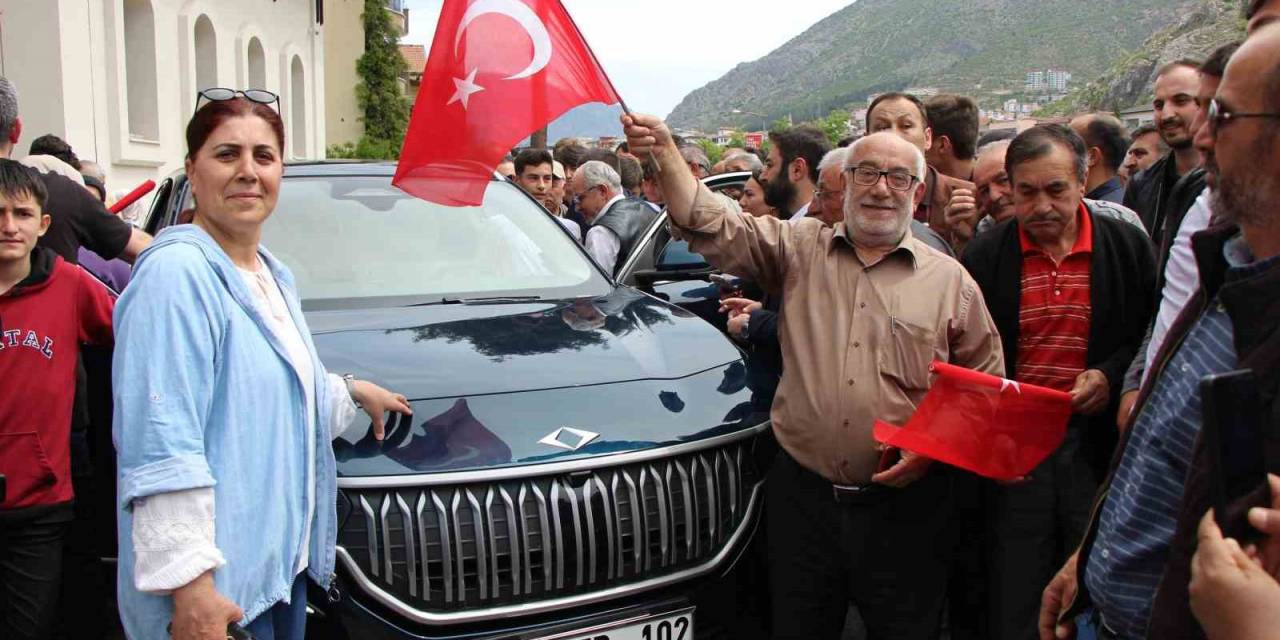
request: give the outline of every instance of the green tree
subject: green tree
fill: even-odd
[[[401,91],[400,79],[407,73],[407,66],[398,49],[398,36],[394,30],[383,0],[365,0],[362,16],[365,38],[365,52],[356,63],[360,81],[356,89],[358,102],[363,112],[364,135],[352,150],[360,157],[396,159],[404,137],[411,107]]]
[[[829,113],[827,117],[820,120],[815,123],[824,133],[832,145],[838,144],[839,140],[849,133],[849,126],[850,112],[842,110],[834,110]]]
[[[712,141],[707,139],[698,139],[696,143],[706,154],[710,163],[713,165],[719,162],[723,155],[723,149]]]
[[[771,124],[769,131],[785,131],[791,128],[792,124],[790,118],[778,118]]]
[[[740,131],[734,131],[730,138],[726,147],[729,148],[742,148],[746,146],[746,141],[744,133]]]

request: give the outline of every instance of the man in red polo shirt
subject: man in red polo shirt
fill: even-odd
[[[961,260],[979,284],[1002,337],[1007,378],[1070,392],[1075,413],[1062,446],[1021,484],[989,487],[986,500],[989,637],[997,640],[1035,638],[1040,595],[1062,562],[1074,551],[1088,522],[1090,507],[1118,437],[1114,417],[1127,360],[1140,346],[1153,310],[1155,265],[1149,239],[1139,228],[1101,214],[1084,201],[1088,154],[1084,141],[1067,126],[1043,125],[1025,131],[1012,141],[1006,154],[1006,172],[1012,184],[1015,217],[972,241]]]

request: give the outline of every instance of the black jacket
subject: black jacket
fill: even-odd
[[[1111,406],[1093,418],[1073,417],[1073,423],[1083,427],[1086,452],[1100,478],[1105,470],[1116,441],[1115,416],[1124,375],[1145,335],[1153,311],[1155,271],[1154,257],[1147,237],[1133,225],[1094,213],[1090,206],[1093,231],[1093,249],[1090,286],[1091,320],[1086,367],[1102,371],[1111,385]],[[1021,281],[1023,260],[1017,222],[1014,218],[975,238],[964,252],[962,263],[978,283],[992,317],[1001,335],[1008,379],[1016,378],[1020,325]]]
[[[1171,152],[1144,171],[1131,178],[1124,195],[1123,205],[1137,212],[1154,243],[1160,245],[1168,228],[1175,234],[1181,220],[1203,187],[1203,169],[1194,169],[1185,176],[1178,176],[1175,155]],[[1198,181],[1199,186],[1189,198],[1190,191],[1183,191],[1181,196],[1174,197],[1175,188],[1180,182],[1188,181],[1193,184]]]
[[[603,265],[616,275],[619,268],[625,263],[627,258],[645,232],[657,217],[657,213],[641,199],[623,199],[616,202],[593,220],[593,226],[600,226],[608,229],[618,236],[621,244],[615,265]]]

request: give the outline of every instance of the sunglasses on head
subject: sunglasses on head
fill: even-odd
[[[209,88],[198,92],[196,104],[196,112],[201,106],[201,99],[210,102],[224,101],[242,97],[252,102],[267,105],[274,105],[279,112],[279,96],[272,92],[260,89],[234,90],[227,88]]]

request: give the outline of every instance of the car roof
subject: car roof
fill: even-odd
[[[391,161],[363,160],[321,160],[319,161],[309,161],[291,162],[285,164],[284,176],[289,177],[363,176],[394,176],[398,163]],[[184,176],[185,170],[179,169],[168,176],[175,179]],[[506,180],[495,173],[494,180]]]

